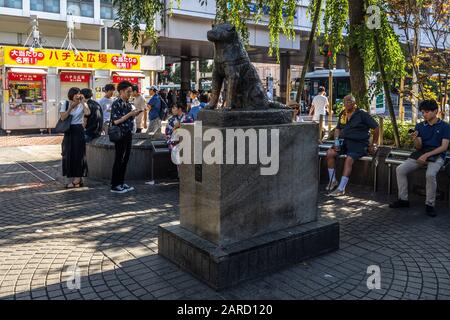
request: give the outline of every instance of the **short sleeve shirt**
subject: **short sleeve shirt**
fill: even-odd
[[[111,115],[112,121],[114,121],[118,120],[127,114],[132,111],[132,105],[128,102],[126,102],[120,98],[117,98],[112,105],[111,110]],[[133,131],[134,123],[134,117],[130,117],[124,122],[118,125],[121,129],[122,133],[130,133]]]
[[[151,108],[149,116],[150,120],[153,120],[159,118],[160,111],[161,107],[161,102],[160,98],[158,94],[156,94],[152,96],[148,103],[152,108]]]
[[[315,96],[312,102],[312,104],[315,106],[313,120],[317,121],[320,119],[320,115],[326,115],[326,107],[328,104],[328,98],[322,95],[319,95]]]
[[[83,106],[81,103],[71,111],[70,114],[72,116],[71,125],[74,125],[83,124],[83,119],[84,113]],[[66,100],[64,100],[60,102],[60,112],[66,112],[69,105]]]
[[[111,109],[111,107],[114,101],[114,99],[112,98],[102,97],[98,102],[102,108],[103,114],[103,118],[104,122],[106,122],[110,121]]]
[[[431,150],[440,147],[442,144],[442,140],[445,139],[450,140],[450,125],[442,120],[439,119],[438,122],[433,125],[428,124],[426,121],[416,124],[415,130],[418,131],[418,137],[420,137],[422,141],[422,149],[427,149]],[[440,156],[445,159],[447,152],[443,152]]]
[[[143,95],[136,96],[133,103],[137,110],[145,110],[147,106],[145,99],[141,96]],[[136,118],[137,128],[141,128],[141,130],[144,126],[144,112],[141,112]]]
[[[349,120],[347,118],[346,112],[344,111],[340,114],[338,124],[336,128],[341,130],[340,137],[353,143],[361,144],[367,146],[369,143],[370,134],[369,130],[374,129],[378,127],[378,123],[366,112],[357,108]]]

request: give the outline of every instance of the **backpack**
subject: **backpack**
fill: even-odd
[[[162,120],[164,120],[167,113],[168,107],[168,106],[165,100],[160,97],[160,105],[159,118]]]

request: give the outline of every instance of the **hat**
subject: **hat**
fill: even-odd
[[[153,85],[153,86],[150,87],[150,90],[158,91],[158,87]]]

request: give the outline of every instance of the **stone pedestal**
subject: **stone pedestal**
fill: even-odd
[[[281,124],[228,127],[222,127],[203,125],[201,132],[204,133],[213,127],[222,133],[224,150],[223,154],[224,164],[181,164],[180,169],[180,222],[170,225],[164,225],[159,227],[159,253],[206,282],[215,289],[220,289],[314,256],[338,249],[339,243],[339,226],[336,222],[326,221],[317,221],[318,166],[318,125],[310,123],[286,123]],[[267,136],[269,155],[277,149],[270,141],[273,134],[278,134],[278,164],[273,158],[271,166],[279,168],[273,175],[262,175],[261,169],[270,165],[262,165],[258,159],[257,164],[249,164],[249,148],[248,140],[245,149],[245,164],[227,164],[226,156],[230,151],[226,147],[231,138],[226,132],[230,130],[242,129],[249,137],[256,131],[257,142],[252,143],[259,145],[262,137]],[[194,144],[194,125],[183,126],[192,134],[192,144]],[[211,142],[203,142],[200,146],[203,151]],[[234,153],[238,151],[237,143],[235,138]],[[214,118],[214,124],[221,122]],[[257,155],[262,150],[258,146]]]

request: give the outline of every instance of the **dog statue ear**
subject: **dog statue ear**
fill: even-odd
[[[228,28],[227,31],[232,32],[232,31],[236,31],[236,29],[234,25],[232,25],[231,28]]]

